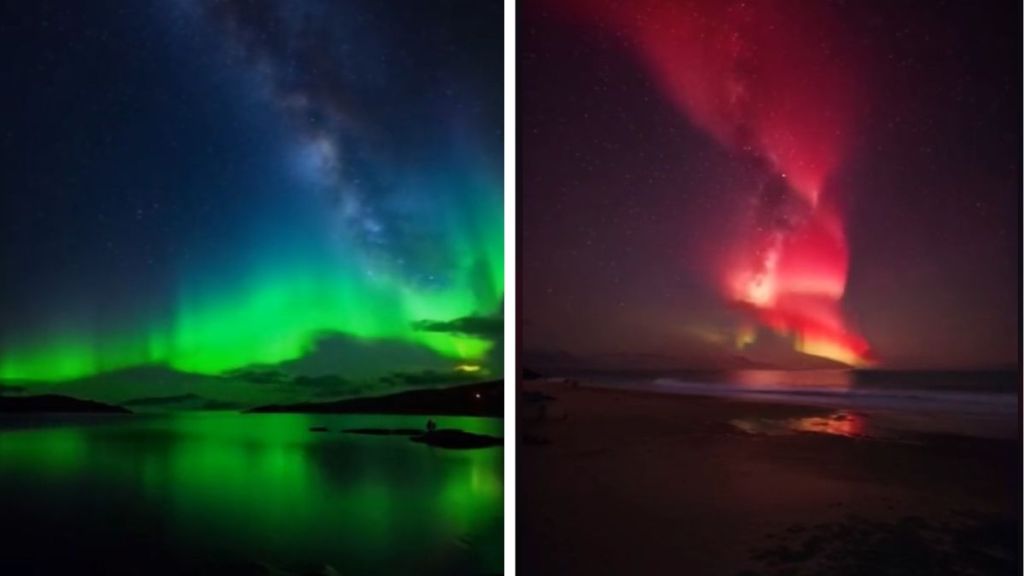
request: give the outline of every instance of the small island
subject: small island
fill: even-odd
[[[419,429],[399,428],[395,429],[381,428],[358,428],[343,430],[349,434],[355,434],[385,436],[407,436],[410,441],[437,447],[449,449],[468,449],[500,446],[504,443],[502,437],[471,433],[456,429],[439,429],[425,432]]]
[[[434,431],[425,433],[410,438],[411,441],[437,447],[449,449],[468,449],[501,446],[503,442],[503,438],[486,435],[471,433],[455,429],[439,429]]]

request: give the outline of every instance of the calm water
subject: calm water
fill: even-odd
[[[395,416],[324,416],[280,414],[187,413],[151,416],[87,416],[25,427],[23,420],[0,420],[0,506],[5,527],[0,573],[27,573],[62,568],[65,573],[197,573],[284,574],[327,573],[325,565],[341,574],[482,574],[502,571],[502,449],[444,450],[409,442],[405,437],[373,437],[338,433],[345,427],[422,427],[426,418]],[[501,436],[501,420],[440,417],[439,425]],[[329,425],[329,433],[311,433],[309,426]]]

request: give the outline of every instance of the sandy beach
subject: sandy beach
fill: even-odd
[[[539,380],[522,384],[518,413],[521,438],[517,455],[519,568],[526,574],[1019,574],[1020,448],[1019,442],[927,435],[883,439],[859,436],[857,425],[825,408],[599,389]],[[744,431],[747,422],[805,423],[818,432],[752,427]],[[543,402],[525,400],[539,392],[554,398]]]

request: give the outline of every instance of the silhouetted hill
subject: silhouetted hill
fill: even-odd
[[[0,396],[0,413],[132,413],[128,409],[121,407],[88,400],[79,399],[66,396],[49,394],[51,395],[21,396]]]
[[[440,415],[456,415],[498,417],[503,417],[503,380],[499,380],[458,386],[407,391],[383,396],[357,398],[321,403],[303,403],[283,405],[272,405],[253,408],[247,412],[350,413]]]

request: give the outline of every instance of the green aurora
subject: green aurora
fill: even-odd
[[[0,198],[0,279],[0,382],[58,392],[60,384],[146,366],[208,377],[302,361],[329,338],[340,336],[373,346],[399,345],[430,354],[430,365],[405,365],[396,357],[392,371],[436,370],[470,364],[497,371],[496,335],[458,328],[460,318],[503,318],[503,205],[500,38],[478,38],[478,19],[501,18],[493,6],[468,9],[465,22],[416,4],[399,15],[371,4],[328,6],[288,2],[255,19],[236,19],[233,5],[209,12],[183,4],[114,14],[102,9],[67,12],[87,22],[68,29],[110,29],[115,39],[84,38],[82,51],[71,42],[57,42],[62,69],[102,72],[100,79],[68,75],[33,79],[34,97],[10,103],[8,137],[21,147],[5,156],[5,192]],[[53,108],[22,103],[60,101],[67,94],[83,94],[84,102],[62,107],[61,138],[37,138]],[[481,42],[482,47],[454,60],[434,38],[420,34],[424,22],[447,43]],[[326,25],[300,30],[278,24],[303,21],[329,7]],[[349,25],[368,13],[394,24],[378,30]],[[38,73],[31,59],[14,76]],[[47,170],[38,170],[33,159],[48,161]],[[312,51],[326,57],[330,67],[311,56]],[[104,88],[82,92],[82,84]],[[398,61],[394,53],[416,55]]]
[[[335,268],[312,265],[276,268],[222,295],[182,297],[171,321],[130,333],[107,335],[97,331],[73,330],[47,335],[43,345],[3,350],[0,354],[0,379],[24,383],[70,380],[140,365],[164,364],[179,371],[213,375],[252,365],[267,365],[294,360],[312,351],[323,334],[338,332],[366,340],[398,340],[427,347],[452,360],[453,364],[482,362],[494,343],[478,335],[418,330],[414,325],[417,320],[449,320],[497,311],[502,306],[503,268],[503,232],[500,206],[497,202],[480,218],[491,226],[453,245],[458,280],[446,289],[419,289],[385,277],[374,282]]]

